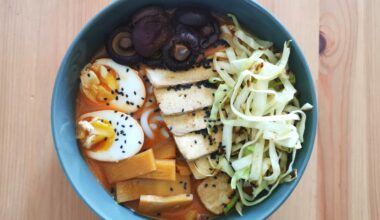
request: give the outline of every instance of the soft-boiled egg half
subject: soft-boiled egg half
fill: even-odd
[[[143,105],[146,94],[144,83],[135,70],[129,67],[119,64],[108,58],[101,58],[92,63],[85,66],[80,75],[81,85],[81,90],[87,98],[94,102],[106,105],[113,109],[116,109],[126,113],[131,113],[136,111]]]
[[[96,160],[103,161],[116,162],[132,156],[136,154],[141,150],[144,140],[144,134],[142,128],[134,118],[127,114],[121,112],[110,110],[104,110],[87,113],[80,116],[77,125],[77,137],[86,154],[91,158]]]

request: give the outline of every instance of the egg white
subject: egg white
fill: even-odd
[[[101,161],[116,162],[130,157],[138,153],[141,149],[143,145],[144,141],[144,135],[143,131],[141,127],[135,119],[129,115],[125,113],[120,112],[111,110],[104,110],[100,111],[92,112],[81,115],[79,119],[80,120],[90,117],[97,117],[101,119],[109,121],[114,129],[116,134],[115,139],[110,148],[105,151],[99,151],[97,152],[89,150],[85,150],[87,154],[90,158]]]
[[[116,91],[117,98],[112,100],[109,102],[110,106],[120,110],[126,113],[131,113],[137,111],[143,104],[146,96],[146,92],[144,84],[142,80],[139,76],[137,71],[127,66],[121,65],[108,58],[102,58],[95,61],[95,64],[99,64],[102,65],[107,66],[115,71],[117,76],[117,80],[119,88],[117,92]]]

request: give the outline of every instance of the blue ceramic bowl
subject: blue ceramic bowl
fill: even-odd
[[[294,167],[298,169],[299,176],[295,181],[280,185],[271,196],[262,203],[256,206],[244,209],[244,218],[251,219],[264,219],[276,210],[287,198],[295,188],[305,169],[312,152],[317,123],[317,104],[315,91],[312,78],[306,61],[299,47],[288,31],[270,13],[253,1],[247,0],[148,0],[141,1],[125,0],[113,2],[94,17],[79,33],[68,50],[61,64],[56,80],[52,98],[51,115],[52,132],[56,149],[60,162],[67,177],[78,194],[87,205],[100,217],[106,219],[142,219],[144,218],[117,204],[109,194],[103,189],[89,169],[81,155],[75,137],[75,100],[77,95],[79,83],[79,74],[84,65],[89,62],[94,53],[103,45],[107,35],[117,26],[124,21],[136,10],[147,5],[153,4],[174,7],[189,5],[198,5],[212,10],[236,15],[241,23],[251,31],[263,39],[274,42],[278,48],[282,48],[283,42],[289,39],[293,39],[290,61],[289,65],[296,75],[297,81],[296,87],[298,91],[301,104],[308,102],[314,106],[313,110],[307,113],[307,121],[303,149],[298,152]],[[231,214],[227,219],[238,219],[237,214]]]

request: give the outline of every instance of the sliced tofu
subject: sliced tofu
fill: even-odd
[[[165,197],[152,195],[141,195],[140,198],[139,203],[138,210],[142,212],[149,213],[158,212],[173,208],[178,208],[183,207],[190,204],[193,200],[193,195],[191,194],[178,194],[180,195],[169,196]]]
[[[226,204],[227,204],[231,201],[232,195],[234,191],[231,187],[229,181],[229,176],[223,173],[221,173],[213,177],[209,177],[205,179],[198,185],[197,190],[198,195],[202,203],[206,208],[208,210],[213,213],[217,215],[223,213],[224,208]]]
[[[154,93],[159,104],[161,111],[164,115],[170,115],[193,111],[205,108],[211,106],[213,102],[213,93],[216,89],[208,88],[201,86],[191,85],[187,86],[185,87],[175,88],[167,87],[169,88],[154,89]]]
[[[207,156],[203,156],[205,157],[202,157],[193,161],[187,161],[187,162],[192,173],[195,179],[204,179],[211,176],[215,176],[213,175],[216,174],[216,171],[211,167],[208,159]]]
[[[188,133],[199,130],[205,129],[207,125],[206,114],[207,113],[203,110],[197,110],[199,111],[184,113],[186,114],[177,115],[163,116],[163,119],[167,126],[174,135],[181,136]]]
[[[194,160],[211,153],[215,152],[218,148],[218,147],[221,142],[222,138],[222,133],[220,127],[217,132],[210,135],[203,136],[201,133],[195,132],[189,133],[185,135],[181,136],[174,136],[175,141],[179,150],[183,156],[186,160],[190,161]]]
[[[185,71],[178,71],[174,72],[169,70],[163,69],[147,69],[147,76],[150,81],[155,88],[161,88],[171,86],[184,84],[188,84],[200,81],[207,80],[212,76],[218,75],[212,71],[212,68],[206,68],[200,67],[189,70]]]

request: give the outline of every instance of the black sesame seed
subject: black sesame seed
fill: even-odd
[[[123,149],[123,147],[124,146],[120,145],[120,149]]]
[[[133,95],[137,95],[137,92],[136,91],[132,92],[135,94]]]
[[[140,108],[140,105],[137,105],[137,108]]]
[[[183,107],[181,111],[184,112],[184,108]]]
[[[145,100],[145,98],[143,97],[141,97],[141,100]]]
[[[152,103],[154,101],[151,99],[149,99],[148,102]]]
[[[114,130],[115,133],[117,131],[115,127]]]
[[[119,132],[117,132],[117,136],[119,136]]]
[[[124,88],[121,88],[121,91],[124,91]]]
[[[121,125],[121,127],[125,128],[125,125]]]
[[[119,122],[117,122],[116,125],[119,125]]]
[[[131,128],[134,126],[132,124],[128,126]]]
[[[127,67],[126,72],[129,72],[129,68],[128,69]]]
[[[126,153],[123,149],[122,153]]]
[[[117,77],[116,80],[120,80],[120,77]]]
[[[115,141],[118,141],[120,139],[116,138]]]
[[[138,141],[138,144],[142,144],[142,142],[140,141]]]
[[[117,113],[116,109],[115,111],[114,109],[114,113]]]
[[[126,140],[124,140],[124,144],[126,144]]]
[[[112,89],[111,92],[111,94],[114,94],[115,93]]]
[[[90,77],[90,74],[88,72],[87,76]]]
[[[126,94],[124,95],[128,98],[129,97],[128,94]]]
[[[115,99],[118,100],[118,96],[116,96]]]
[[[197,144],[197,140],[194,140],[194,143]]]
[[[127,116],[126,115],[125,120],[128,120],[129,117]]]
[[[120,117],[124,117],[124,114],[121,114]]]

